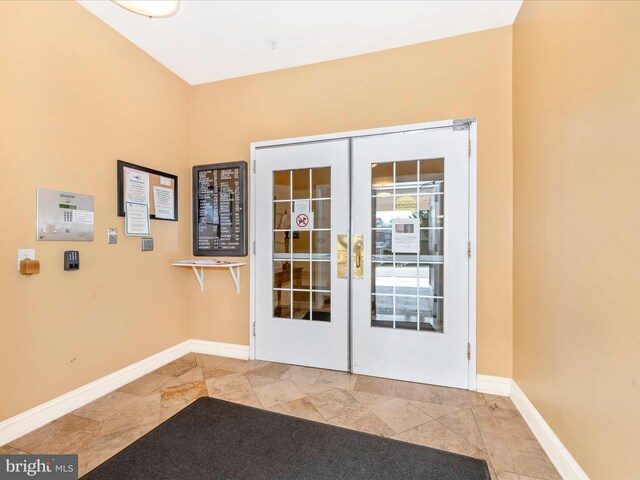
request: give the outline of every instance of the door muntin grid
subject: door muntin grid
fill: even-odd
[[[445,182],[444,159],[419,160],[386,162],[372,165],[371,196],[372,213],[371,234],[372,241],[371,272],[371,326],[443,333],[444,329],[443,307],[444,239],[444,190]],[[392,248],[392,220],[408,218],[419,219],[420,233],[420,253],[393,253]]]
[[[272,264],[273,316],[280,319],[303,320],[326,322],[331,322],[331,166],[311,168],[279,170],[273,172],[273,253]],[[310,211],[314,213],[314,224],[311,230],[295,231],[291,229],[291,219],[295,209],[296,202],[308,203]]]

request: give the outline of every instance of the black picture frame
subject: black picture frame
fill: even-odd
[[[231,162],[193,166],[192,171],[192,230],[193,252],[193,256],[218,256],[245,257],[248,253],[248,230],[247,185],[247,161],[235,161]],[[200,216],[200,194],[199,173],[206,172],[235,170],[239,170],[238,177],[238,187],[239,191],[237,197],[239,216],[239,232],[235,241],[239,242],[238,248],[231,249],[223,248],[214,248],[206,249],[200,247],[200,240],[199,236],[200,232],[199,224]],[[219,236],[220,233],[220,224],[218,222],[217,232]],[[218,202],[218,211],[219,209],[219,197],[213,200]]]
[[[150,214],[150,219],[170,221],[178,221],[178,176],[176,175],[149,168],[121,160],[117,160],[117,216],[125,217],[124,192],[124,169],[128,168],[144,172],[149,174],[172,179],[174,187],[174,219],[162,218],[156,218],[155,214]]]

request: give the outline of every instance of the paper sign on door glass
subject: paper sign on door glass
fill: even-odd
[[[308,200],[294,200],[294,212],[299,213],[305,213],[310,211],[310,201]]]
[[[419,219],[415,218],[409,219],[396,219],[392,220],[392,251],[395,253],[418,253],[420,249],[419,233]]]

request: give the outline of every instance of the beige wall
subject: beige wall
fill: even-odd
[[[0,197],[3,215],[0,237],[0,420],[18,413],[128,365],[188,338],[189,288],[194,286],[191,272],[169,267],[170,260],[187,255],[190,250],[189,86],[74,2],[4,2],[0,2]],[[155,251],[140,253],[140,239],[124,237],[124,220],[116,216],[116,159],[124,159],[180,175],[180,223],[152,221]],[[37,186],[95,195],[95,242],[35,242],[35,202]],[[16,270],[17,248],[36,248],[42,272],[31,277],[21,276]],[[82,268],[76,272],[63,272],[63,250],[79,249]],[[106,245],[106,227],[118,227],[120,236],[118,245]]]
[[[640,425],[640,324],[636,300],[640,285],[640,219],[638,209],[640,98],[640,56],[637,49],[640,44],[640,2],[549,2],[525,1],[514,27],[514,372],[517,382],[592,479],[638,478],[640,471],[639,439]]]
[[[427,43],[339,60],[197,86],[192,89],[192,112],[191,163],[198,164],[249,159],[249,143],[256,141],[405,124],[470,116],[478,117],[478,373],[511,377],[512,371],[512,65],[512,28],[506,27]],[[191,333],[196,338],[247,345],[249,341],[249,269],[243,269],[242,294],[237,298],[227,272],[209,272],[204,295],[192,287]]]
[[[0,386],[0,419],[6,418],[191,337],[248,345],[249,269],[243,269],[242,294],[237,298],[227,272],[207,272],[206,293],[200,294],[190,271],[169,267],[171,259],[190,256],[190,165],[249,158],[249,142],[468,116],[478,116],[478,373],[513,376],[592,478],[631,478],[640,471],[637,449],[640,348],[640,329],[635,308],[619,300],[637,296],[640,225],[634,202],[640,166],[635,157],[640,148],[637,128],[640,109],[639,2],[526,2],[513,26],[378,53],[209,84],[191,88],[74,2],[4,2],[0,2],[0,199],[6,219],[0,234]],[[180,175],[180,223],[154,221],[155,252],[140,253],[138,239],[124,237],[123,220],[115,214],[115,160],[120,158]],[[96,195],[96,240],[91,243],[34,241],[35,189],[40,186]],[[26,278],[15,271],[17,249],[35,247],[42,266],[41,274]],[[79,272],[62,271],[62,251],[79,248],[82,266]],[[119,227],[119,245],[106,245],[106,227]]]

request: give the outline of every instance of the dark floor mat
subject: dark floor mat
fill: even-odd
[[[198,400],[83,477],[86,480],[132,480],[271,479],[387,479],[490,480],[486,461],[350,430],[205,397]]]

